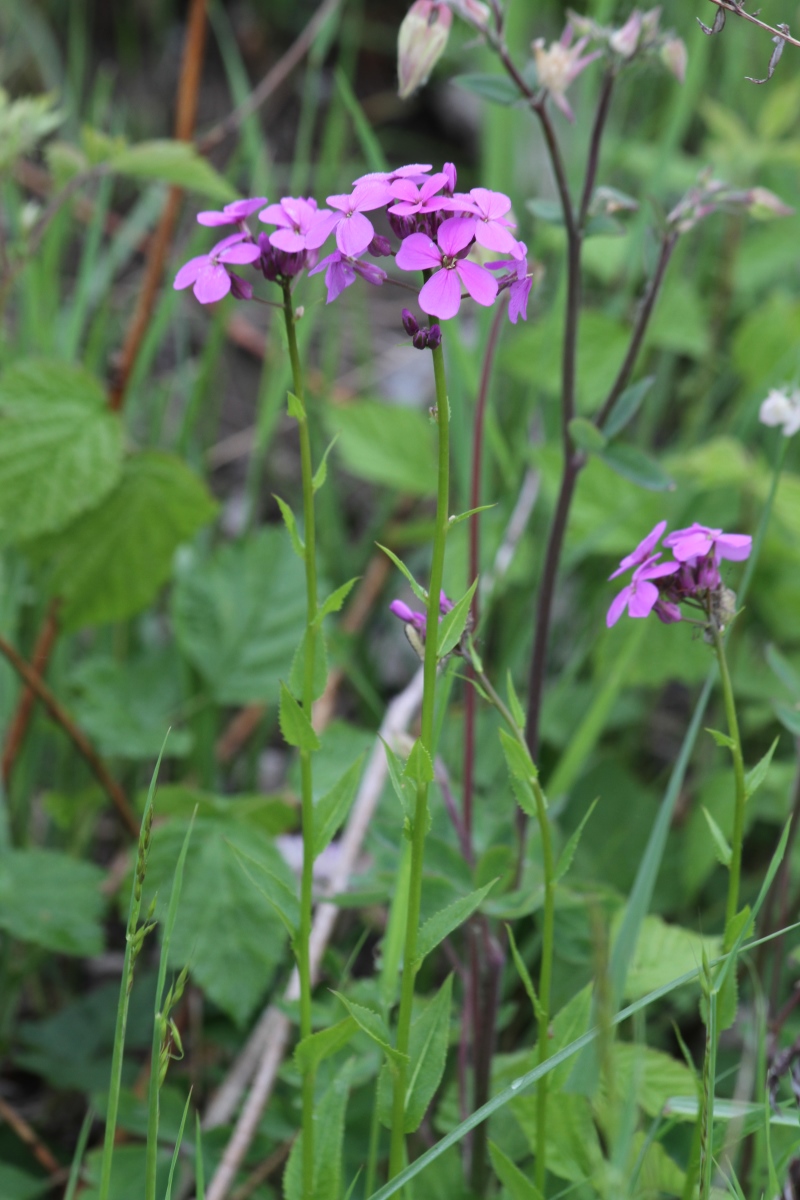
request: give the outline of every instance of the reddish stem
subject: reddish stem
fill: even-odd
[[[10,724],[3,752],[1,769],[4,786],[8,789],[14,765],[24,741],[35,704],[36,694],[30,687],[24,687],[15,713]],[[44,675],[58,632],[57,616],[60,603],[57,597],[50,604],[36,640],[31,660],[32,667],[40,677]]]

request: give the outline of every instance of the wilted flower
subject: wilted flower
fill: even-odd
[[[436,0],[415,0],[400,27],[398,38],[398,96],[404,100],[426,82],[433,68],[445,49],[452,23],[452,12],[447,5]]]
[[[785,437],[791,437],[800,430],[800,390],[796,389],[789,393],[784,389],[771,389],[766,398],[761,404],[759,412],[759,418],[762,423],[769,426],[782,426],[782,432]]]
[[[261,257],[261,249],[248,238],[247,233],[237,233],[227,237],[215,245],[209,253],[191,259],[178,271],[173,284],[174,290],[181,290],[193,285],[193,293],[200,303],[213,303],[227,295],[233,288],[232,279],[224,264],[241,264],[252,263]],[[238,285],[246,282],[237,278],[238,282],[235,294],[244,299],[244,294]]]
[[[786,205],[777,195],[765,188],[756,186],[748,190],[746,201],[749,214],[757,219],[770,219],[777,216],[788,216],[793,214],[795,210],[790,206]]]
[[[582,57],[581,56],[589,37],[582,37],[572,46],[572,25],[568,23],[559,41],[552,43],[546,50],[544,39],[537,39],[532,43],[538,82],[550,95],[557,106],[570,121],[574,121],[574,115],[566,97],[567,89],[582,71],[601,54],[600,49]]]
[[[444,221],[437,233],[438,245],[425,234],[415,233],[405,239],[398,250],[395,261],[402,270],[433,270],[433,274],[422,287],[419,298],[420,305],[425,312],[441,319],[448,319],[456,315],[460,306],[462,285],[476,302],[484,306],[491,306],[497,296],[498,284],[488,270],[459,256],[472,243],[474,222],[468,218],[454,217]]]

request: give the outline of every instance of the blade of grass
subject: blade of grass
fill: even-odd
[[[205,1187],[204,1170],[202,1148],[202,1134],[201,1123],[199,1113],[196,1113],[195,1163],[195,1180],[196,1200],[205,1200]]]
[[[181,1144],[183,1139],[184,1130],[189,1110],[191,1099],[191,1089],[185,1103],[171,1162],[165,1195],[165,1200],[171,1200],[174,1175],[179,1156]]]
[[[63,1200],[75,1200],[77,1187],[80,1180],[81,1168],[89,1136],[95,1115],[94,1111],[90,1106],[85,1116],[78,1137]]]

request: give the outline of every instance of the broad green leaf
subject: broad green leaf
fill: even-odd
[[[344,821],[352,805],[361,775],[364,757],[363,753],[341,777],[331,790],[326,793],[314,807],[314,856],[319,855],[327,846]]]
[[[629,967],[625,988],[625,995],[634,998],[641,996],[673,979],[683,972],[695,969],[701,961],[704,951],[711,959],[720,952],[721,939],[717,937],[702,936],[688,929],[666,923],[659,916],[647,915],[642,922],[636,949]],[[621,914],[612,927],[612,938],[621,923]]]
[[[277,701],[279,681],[289,676],[293,658],[305,628],[305,575],[282,529],[275,527],[262,530],[236,544],[220,546],[209,558],[196,557],[179,575],[172,599],[172,615],[179,648],[199,671],[217,703],[225,705]]]
[[[80,516],[62,533],[39,539],[28,547],[31,556],[46,565],[48,591],[64,599],[59,618],[66,631],[124,619],[147,607],[170,575],[176,549],[213,518],[217,506],[202,483],[177,457],[150,450],[133,456],[125,462],[121,479],[101,505]]]
[[[593,421],[585,417],[575,417],[569,422],[568,429],[570,437],[577,447],[588,453],[598,453],[604,449],[608,440],[603,431],[598,428]]]
[[[260,858],[251,856],[234,843],[229,843],[231,849],[238,859],[245,874],[249,880],[265,899],[283,924],[290,939],[295,938],[300,922],[300,912],[296,889],[288,884],[285,878],[277,874]]]
[[[282,736],[288,745],[297,747],[303,752],[313,752],[319,750],[320,743],[308,717],[289,691],[285,684],[281,683],[280,688],[279,723]]]
[[[722,748],[733,749],[734,745],[733,739],[728,735],[720,731],[709,728],[706,730],[712,737],[718,746]]]
[[[347,1009],[350,1016],[354,1019],[358,1026],[384,1053],[392,1062],[399,1063],[407,1061],[407,1056],[399,1052],[392,1046],[388,1029],[385,1022],[379,1013],[346,997],[335,989],[333,993]]]
[[[27,360],[15,363],[0,376],[0,539],[19,542],[64,529],[78,515],[100,503],[117,484],[122,470],[122,428],[120,418],[109,410],[106,395],[99,381],[82,367],[49,361]]]
[[[585,826],[592,814],[599,798],[597,798],[591,804],[588,810],[562,850],[555,867],[554,881],[558,882],[567,872],[572,862]]]
[[[473,598],[478,585],[478,578],[476,578],[466,593],[459,600],[448,613],[443,616],[439,624],[437,655],[438,659],[442,659],[452,651],[459,643],[466,627]]]
[[[324,693],[328,676],[328,662],[326,644],[323,632],[315,625],[313,670],[312,677],[312,699],[317,700]],[[294,655],[288,681],[289,689],[295,696],[303,696],[305,688],[305,671],[306,649],[309,635],[306,629]]]
[[[320,623],[327,616],[340,610],[354,585],[358,581],[358,577],[355,577],[338,588],[327,597],[320,607],[315,618],[315,623]]]
[[[190,142],[167,139],[155,139],[126,147],[113,154],[106,162],[106,167],[113,172],[139,179],[158,180],[221,202],[228,202],[236,199],[236,193],[231,184],[218,173],[205,158],[201,156]]]
[[[732,850],[730,846],[716,821],[706,807],[702,805],[702,810],[714,843],[716,856],[722,865],[729,869],[732,859]]]
[[[342,1176],[342,1153],[345,1129],[345,1121],[352,1069],[352,1062],[347,1062],[329,1086],[315,1110],[314,1169],[314,1181],[313,1200],[341,1200]],[[283,1177],[283,1200],[302,1200],[302,1168],[303,1140],[302,1131],[293,1144]]]
[[[437,476],[435,441],[435,431],[428,418],[417,409],[408,406],[370,401],[360,401],[356,403],[326,408],[326,421],[332,433],[338,434],[337,451],[347,471],[358,478],[415,495],[431,495],[435,493]]]
[[[603,462],[618,474],[645,489],[656,491],[671,491],[675,489],[675,483],[657,462],[637,447],[624,444],[613,444],[606,447],[599,456]]]
[[[40,849],[13,849],[0,854],[0,929],[15,939],[61,954],[88,956],[100,954],[104,943],[102,923],[105,902],[100,889],[105,873],[91,863],[79,861],[57,851]]]
[[[431,783],[434,779],[434,770],[431,757],[419,737],[415,742],[409,755],[403,773],[403,778],[416,787],[424,783]]]
[[[256,826],[246,822],[197,816],[188,852],[181,898],[170,947],[170,966],[176,969],[189,965],[194,981],[203,988],[208,998],[230,1016],[237,1025],[243,1025],[264,999],[276,969],[285,961],[288,938],[272,903],[254,885],[243,869],[244,860],[254,879],[274,877],[282,883],[281,895],[295,891],[297,882],[270,838]],[[186,828],[186,821],[172,819],[155,832],[144,890],[148,896],[158,891],[157,914],[165,909],[167,888]]]
[[[696,1096],[695,1077],[686,1065],[670,1055],[645,1045],[616,1041],[613,1048],[615,1079],[615,1089],[618,1095],[626,1095],[635,1083],[637,1102],[648,1116],[656,1117],[661,1113],[666,1103],[672,1096]]]
[[[524,99],[518,87],[504,74],[470,73],[454,76],[451,82],[489,102],[504,106],[510,106]]]
[[[779,738],[775,738],[769,749],[756,766],[745,775],[745,789],[746,799],[750,798],[765,780],[775,751],[779,742]]]
[[[430,952],[452,932],[466,921],[478,908],[497,881],[493,879],[490,883],[449,905],[424,922],[419,931],[417,943],[417,954],[414,966],[415,972]]]
[[[276,494],[272,494],[278,505],[291,540],[292,545],[295,552],[301,561],[305,561],[305,546],[299,534],[294,514],[290,506]]]
[[[416,597],[425,605],[427,604],[428,594],[417,582],[409,570],[401,560],[389,549],[379,543],[376,543],[381,550],[385,553],[404,575]]]
[[[323,1060],[331,1056],[347,1045],[359,1027],[357,1021],[351,1016],[299,1041],[294,1052],[294,1060],[299,1072],[315,1071]]]
[[[508,1193],[510,1200],[544,1200],[535,1185],[495,1143],[490,1140],[488,1144],[492,1165],[499,1181]]]
[[[412,1024],[410,1033],[409,1048],[410,1063],[407,1074],[407,1085],[404,1129],[406,1133],[414,1132],[421,1123],[443,1076],[449,1044],[452,979],[450,975],[432,1000]]]
[[[548,1170],[561,1179],[577,1182],[591,1177],[603,1167],[604,1159],[598,1134],[588,1098],[575,1093],[562,1092],[548,1104],[547,1119],[546,1161]],[[535,1095],[529,1095],[512,1102],[511,1108],[525,1135],[531,1148],[535,1150],[537,1138],[537,1103]]]
[[[269,835],[283,834],[297,827],[297,809],[282,797],[257,794],[229,794],[218,796],[187,785],[160,785],[158,792],[158,812],[160,817],[175,817],[187,820],[196,809],[198,817],[240,823],[246,827],[254,827]]]
[[[625,428],[637,413],[645,396],[652,386],[655,380],[655,376],[648,376],[625,389],[616,400],[603,427],[603,432],[608,440],[613,438]]]

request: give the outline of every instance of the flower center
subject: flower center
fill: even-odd
[[[457,264],[457,259],[454,257],[446,255],[442,255],[442,267],[446,269],[454,269]]]

